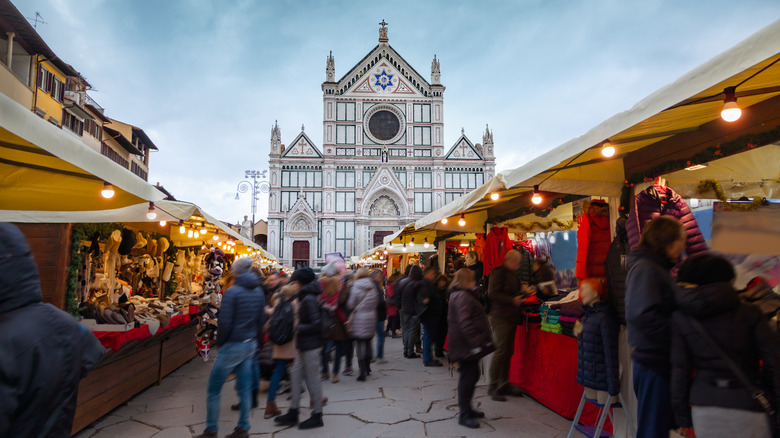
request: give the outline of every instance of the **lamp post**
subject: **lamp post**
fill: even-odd
[[[252,184],[247,180],[243,180],[238,183],[235,199],[239,201],[239,193],[245,193],[251,190],[252,197],[251,200],[252,223],[251,230],[252,234],[251,239],[254,243],[254,235],[255,219],[258,197],[259,192],[268,193],[270,190],[270,184],[265,180],[267,177],[267,170],[258,171],[256,170],[245,170],[245,179],[252,178]]]

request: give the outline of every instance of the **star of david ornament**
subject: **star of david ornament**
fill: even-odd
[[[381,74],[375,75],[377,80],[375,84],[377,86],[381,86],[383,92],[388,87],[393,87],[392,81],[393,75],[389,75],[383,70]]]

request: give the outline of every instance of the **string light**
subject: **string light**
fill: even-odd
[[[180,234],[185,234],[186,231],[183,220],[180,220],[179,223],[179,230]]]
[[[458,222],[458,223],[461,227],[466,225],[465,216],[464,214],[461,214],[460,218]]]
[[[101,189],[101,194],[104,198],[109,199],[113,197],[115,193],[115,191],[113,187],[110,183],[104,181],[104,185],[102,191]]]
[[[153,202],[149,202],[149,207],[147,211],[146,217],[150,220],[154,220],[157,216]]]
[[[414,242],[414,238],[412,238],[409,245],[410,249],[412,246],[413,248],[415,244]]]
[[[387,246],[390,250],[391,248],[392,250],[393,246],[392,242],[389,242]]]
[[[428,249],[430,245],[427,239],[427,236],[424,241],[424,245],[423,243],[424,248]]]
[[[187,237],[189,238],[193,238],[193,234],[194,235],[192,228],[188,229],[187,233]]]
[[[219,239],[219,234],[218,232],[214,234],[213,239],[214,241],[218,241]]]
[[[388,254],[388,251],[386,250],[385,249],[383,253],[386,255]]]
[[[537,205],[541,204],[543,199],[539,192],[539,188],[538,185],[535,185],[533,191],[533,195],[531,201],[532,199],[533,204]]]
[[[407,250],[406,244],[404,243],[402,250],[404,252],[408,251]]]
[[[616,151],[615,147],[608,140],[603,143],[601,151],[602,155],[607,158],[613,157]]]
[[[163,220],[159,222],[160,226],[164,227],[165,226],[167,225],[167,221]]]
[[[201,225],[200,234],[202,234],[202,235],[207,233],[207,230],[205,226],[205,222],[201,222]]]
[[[496,201],[499,199],[499,195],[498,192],[493,192],[490,196],[491,200]]]
[[[448,219],[447,218],[443,218],[441,221],[442,224],[446,225],[448,223]]]
[[[735,91],[735,87],[727,87],[724,91],[725,96],[724,101],[724,105],[721,114],[722,119],[727,122],[732,122],[736,121],[740,118],[742,114],[741,110],[736,102]]]

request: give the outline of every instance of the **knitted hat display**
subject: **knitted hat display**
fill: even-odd
[[[121,242],[119,246],[118,251],[120,255],[126,255],[130,253],[136,243],[136,237],[133,231],[126,229],[121,229]]]
[[[158,251],[157,256],[161,257],[167,252],[170,247],[170,242],[165,237],[161,237],[158,241]]]

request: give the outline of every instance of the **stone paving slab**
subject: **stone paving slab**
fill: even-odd
[[[566,437],[570,422],[529,398],[511,398],[506,402],[494,402],[487,396],[484,378],[478,384],[473,405],[487,414],[479,429],[473,430],[460,426],[457,421],[458,409],[456,396],[457,372],[451,374],[448,367],[424,367],[420,359],[403,359],[400,339],[387,339],[385,343],[387,364],[372,364],[372,374],[366,382],[356,382],[356,376],[342,376],[339,383],[322,382],[324,394],[329,400],[323,410],[325,427],[307,431],[275,425],[272,419],[264,419],[265,393],[260,394],[260,408],[252,410],[250,436],[260,438],[317,438],[322,437],[351,438],[482,437],[518,437],[551,438]],[[207,380],[215,356],[206,363],[197,357],[164,379],[161,385],[149,388],[78,434],[77,438],[189,438],[201,433],[205,429]],[[223,387],[221,400],[220,437],[231,433],[238,420],[238,412],[230,411],[230,405],[237,402],[233,381]],[[310,415],[309,396],[307,392],[301,396],[301,421]],[[277,395],[277,404],[284,413],[289,409],[288,393]]]

